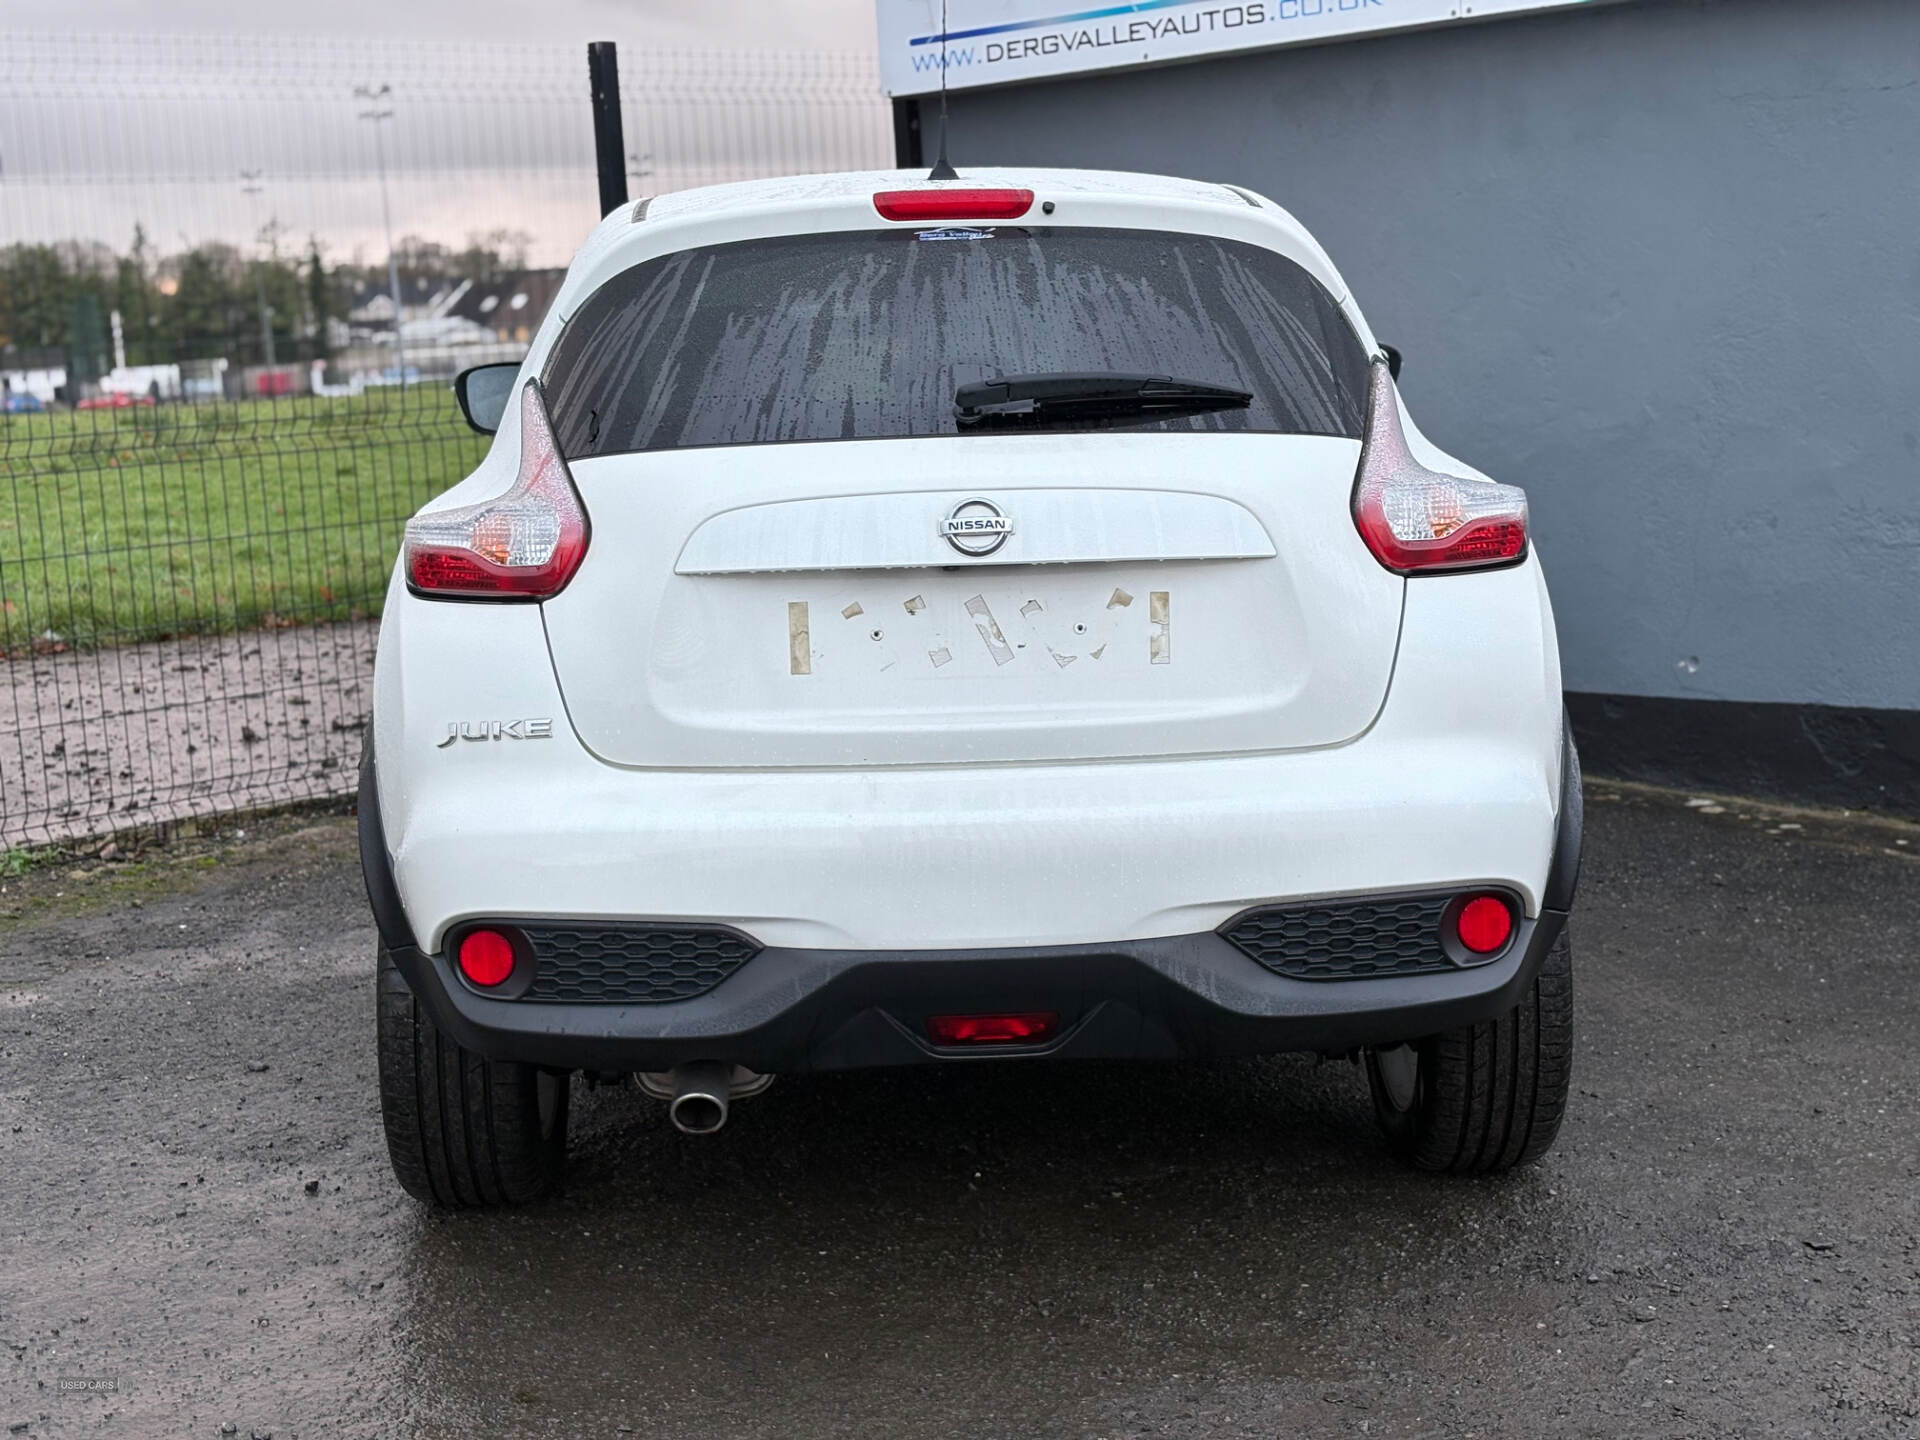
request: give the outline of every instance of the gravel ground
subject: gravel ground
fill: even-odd
[[[351,1436],[1913,1436],[1920,1433],[1920,1085],[1913,1056],[1920,1002],[1920,829],[1594,785],[1576,944],[1580,1020],[1576,1099],[1558,1148],[1535,1170],[1489,1182],[1442,1181],[1397,1170],[1375,1141],[1359,1072],[1300,1058],[1189,1067],[1027,1066],[784,1080],[704,1141],[677,1136],[657,1105],[627,1090],[577,1090],[573,1180],[564,1199],[506,1217],[431,1217],[390,1182],[374,1100],[371,932],[345,818],[286,818],[117,865],[35,872],[0,889],[0,1422],[28,1435]],[[61,1395],[60,1377],[116,1378],[113,1396]]]
[[[256,808],[353,792],[370,694],[377,621],[272,629],[0,660],[0,845],[59,842],[239,808]]]

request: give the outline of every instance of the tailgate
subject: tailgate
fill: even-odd
[[[593,524],[588,556],[568,589],[543,607],[553,660],[575,731],[595,755],[619,765],[726,768],[996,763],[1251,752],[1336,745],[1361,734],[1382,705],[1393,668],[1404,582],[1376,565],[1355,534],[1349,506],[1359,442],[1315,435],[1121,434],[1004,435],[683,449],[575,461],[573,474]],[[996,526],[944,532],[947,520],[994,514]]]

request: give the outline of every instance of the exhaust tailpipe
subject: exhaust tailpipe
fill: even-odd
[[[669,1105],[669,1116],[676,1128],[686,1134],[705,1135],[719,1131],[727,1122],[734,1066],[720,1061],[698,1061],[675,1067],[671,1074],[673,1093]]]
[[[723,1061],[706,1060],[686,1063],[667,1071],[639,1072],[635,1077],[641,1090],[654,1098],[668,1103],[671,1122],[684,1133],[705,1135],[718,1131],[727,1122],[731,1100],[762,1094],[776,1077]]]

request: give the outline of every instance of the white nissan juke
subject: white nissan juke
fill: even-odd
[[[523,364],[470,370],[455,385],[469,423],[496,436],[478,469],[411,519],[384,612],[360,808],[362,862],[378,929],[379,1076],[393,1168],[409,1193],[446,1207],[516,1203],[550,1191],[562,1173],[571,1076],[634,1077],[687,1133],[709,1132],[776,1075],[855,1067],[1091,1057],[1161,1059],[1307,1051],[1361,1058],[1391,1147],[1425,1169],[1483,1173],[1538,1158],[1552,1142],[1568,1096],[1572,1003],[1567,933],[1581,841],[1580,772],[1564,719],[1554,625],[1522,494],[1437,450],[1412,423],[1396,390],[1397,356],[1377,342],[1327,255],[1283,208],[1231,186],[1095,171],[983,170],[941,183],[894,171],[738,184],[661,196],[610,215],[579,253]]]

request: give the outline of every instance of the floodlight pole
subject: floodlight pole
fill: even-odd
[[[396,253],[393,240],[382,128],[384,122],[393,118],[394,112],[390,104],[383,106],[379,102],[390,100],[392,87],[384,83],[377,87],[357,86],[354,93],[357,98],[368,101],[374,107],[360,112],[358,118],[373,122],[376,145],[376,155],[382,202],[383,224],[387,244],[389,289],[394,308],[394,335],[399,382],[403,389],[407,382],[406,358],[402,330],[402,312]]]
[[[264,280],[265,264],[264,260],[256,262],[256,289],[261,331],[263,364],[270,369],[277,365],[271,322],[271,312],[268,303]],[[258,197],[264,193],[261,170],[241,170],[240,175],[242,192],[250,197]],[[256,221],[260,219],[260,207],[256,202],[253,208]]]

